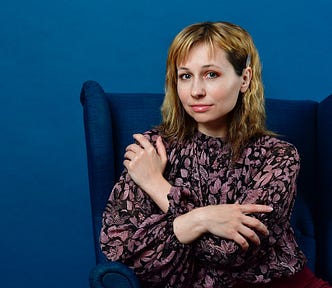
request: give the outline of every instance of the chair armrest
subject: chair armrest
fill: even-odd
[[[133,270],[123,264],[119,262],[108,262],[106,263],[99,264],[92,269],[90,273],[89,280],[91,288],[140,288],[139,282]]]

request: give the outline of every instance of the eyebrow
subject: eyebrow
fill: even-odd
[[[202,68],[214,68],[221,69],[221,67],[217,65],[213,64],[206,64],[208,65],[203,65]],[[182,70],[189,71],[190,69],[186,67],[180,66],[182,67],[178,67],[177,70]]]

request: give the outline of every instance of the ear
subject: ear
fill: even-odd
[[[241,80],[242,82],[240,90],[242,93],[246,92],[249,87],[252,77],[252,69],[250,66],[244,69],[241,77],[243,78]]]

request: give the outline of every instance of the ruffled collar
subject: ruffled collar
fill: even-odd
[[[203,148],[213,147],[214,148],[220,148],[226,145],[226,141],[224,137],[215,137],[207,135],[197,130],[196,130],[194,134],[194,140],[196,143],[197,144]]]
[[[215,137],[207,135],[197,130],[196,130],[194,134],[194,138],[198,140],[201,140],[203,142],[207,141],[210,142],[216,141],[217,142],[221,142],[225,143],[226,141],[225,142],[225,137]]]

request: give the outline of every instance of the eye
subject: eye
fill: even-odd
[[[184,74],[179,74],[178,78],[182,80],[187,80],[191,78],[191,75],[187,73],[182,73]]]
[[[206,78],[213,79],[218,77],[219,75],[217,72],[211,71],[206,74]]]

